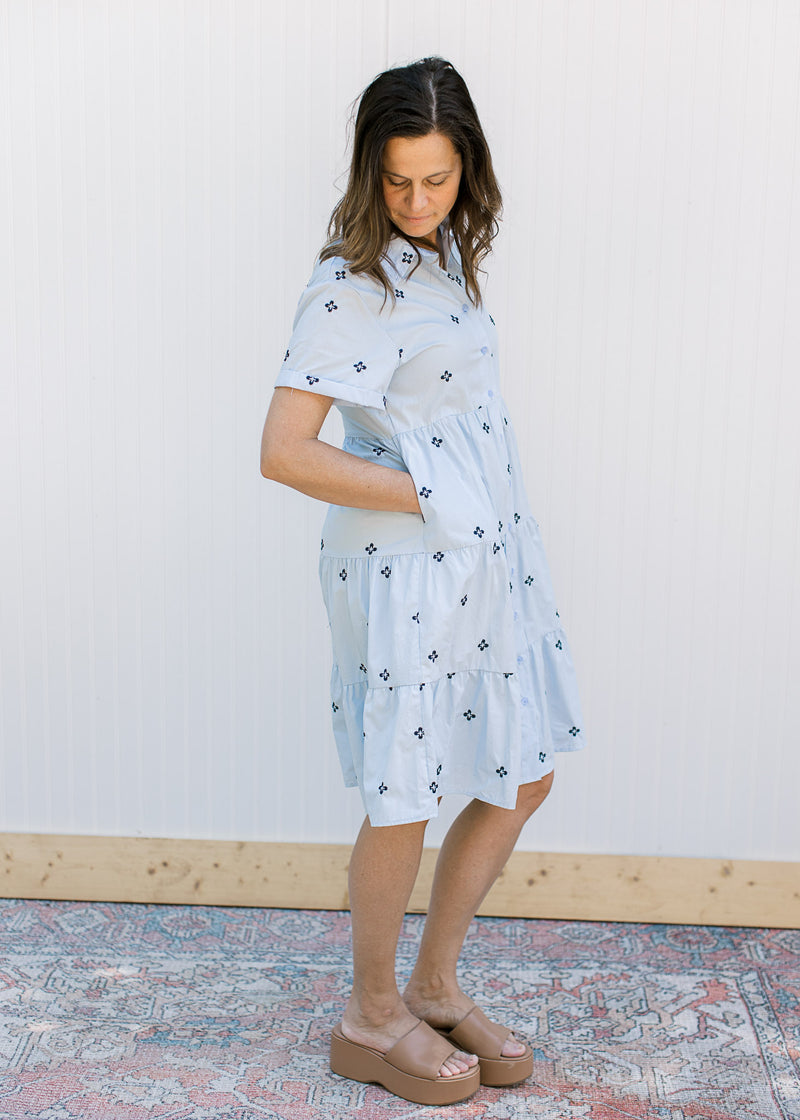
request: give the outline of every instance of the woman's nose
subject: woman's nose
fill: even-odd
[[[422,185],[417,186],[412,185],[410,189],[410,198],[409,205],[412,212],[423,211],[427,204],[427,194]]]

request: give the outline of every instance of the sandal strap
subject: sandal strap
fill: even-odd
[[[509,1028],[489,1020],[479,1007],[474,1006],[462,1020],[449,1032],[448,1037],[462,1049],[488,1059],[500,1058],[504,1044],[512,1032]]]
[[[435,1031],[426,1022],[420,1021],[385,1054],[385,1060],[399,1070],[422,1078],[437,1079],[441,1065],[455,1052],[455,1047]]]

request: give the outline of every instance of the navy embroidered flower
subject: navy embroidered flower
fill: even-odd
[[[545,762],[546,758],[546,753],[542,751],[540,751],[538,756],[541,763]]]
[[[534,577],[532,575],[528,575],[524,581],[526,585],[530,587],[534,581]]]
[[[385,448],[373,447],[372,450],[375,455],[379,457],[385,452]]]
[[[507,776],[508,772],[504,766],[500,766],[500,767],[496,769],[496,772],[501,778]]]
[[[438,652],[434,649],[428,655],[428,659],[435,663],[438,657]]]
[[[493,542],[493,554],[495,554],[500,551],[500,545],[495,542]]]
[[[419,624],[420,620],[419,616],[419,612],[418,612],[413,615],[412,616],[412,620]]]
[[[558,639],[555,643],[555,648],[556,648],[560,650],[564,647],[562,647],[562,643],[560,639]]]
[[[358,362],[354,363],[354,367],[357,372],[362,372],[366,370],[367,366],[360,359]],[[384,402],[385,404],[385,397]]]
[[[440,551],[435,552],[432,557],[438,562],[442,561],[444,557],[444,553]]]
[[[515,512],[514,515],[514,520],[516,524],[518,524],[520,520],[520,516],[519,514]]]
[[[319,378],[315,376],[310,375],[306,375],[306,380],[312,385],[318,382]]]
[[[432,492],[430,488],[423,486],[419,492],[420,496],[427,499]]]
[[[572,736],[575,737],[580,733],[580,729],[574,726],[570,728],[568,733]]]
[[[289,359],[290,353],[289,349],[287,349],[285,354],[284,361],[284,362]]]
[[[485,421],[482,426],[484,431],[487,433],[491,432],[490,431],[490,426]]]
[[[414,259],[412,254],[406,251],[404,251],[401,258],[403,263],[411,263]]]
[[[429,788],[431,792],[435,794],[437,792],[438,788],[438,783],[434,781],[433,780],[430,784]]]
[[[485,639],[481,639],[481,640],[478,644],[478,650],[483,651],[489,647],[489,643]]]
[[[395,288],[394,290],[396,298],[404,299],[404,293],[402,290]]]
[[[451,319],[454,323],[458,324],[459,322],[459,317],[452,314],[450,315]]]
[[[340,572],[339,575],[340,579],[343,581],[347,579],[347,571],[344,567]]]
[[[441,375],[441,379],[449,382],[452,376],[449,370],[445,370]]]
[[[466,604],[468,600],[468,597],[466,593],[461,599],[461,604],[462,606]]]
[[[381,573],[384,577],[388,579],[391,575],[392,570],[390,566],[386,565],[381,569]]]
[[[467,709],[463,714],[464,718],[466,718],[468,722],[476,718],[475,712],[474,714],[471,709]]]
[[[346,270],[335,270],[335,278],[338,280],[344,279],[346,275]]]
[[[437,448],[441,447],[443,441],[441,437],[437,437],[433,436],[431,440],[432,445]]]
[[[473,534],[481,538],[484,534],[484,530],[480,526],[476,526],[474,530],[473,529]]]
[[[332,710],[334,713],[338,711],[339,710],[339,706],[334,702],[332,702]]]
[[[378,791],[380,795],[383,795],[388,789],[388,788],[382,781],[378,787]]]
[[[386,667],[379,675],[385,682],[389,679],[390,673]]]
[[[413,733],[417,738],[421,740],[424,736],[424,730],[420,725]]]
[[[329,300],[331,301],[326,302],[325,306],[328,312],[330,313],[338,309],[338,305],[335,304],[334,300]]]
[[[370,555],[378,550],[372,541],[367,546],[365,546],[365,551]]]
[[[362,662],[359,667],[360,671],[364,672],[366,674],[368,671],[366,665]]]

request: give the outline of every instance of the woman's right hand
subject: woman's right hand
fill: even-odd
[[[265,422],[261,444],[261,472],[264,477],[277,481],[330,504],[366,509],[421,513],[416,488],[411,474],[367,461],[319,440],[319,432],[333,402],[331,397],[283,386],[276,388]]]

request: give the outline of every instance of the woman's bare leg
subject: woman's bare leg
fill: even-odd
[[[385,1052],[415,1025],[417,1018],[406,1006],[397,988],[395,972],[396,948],[405,912],[419,867],[426,822],[375,828],[366,819],[352,852],[349,871],[349,886],[352,926],[354,978],[352,991],[342,1019],[343,1032],[350,1040]],[[442,1077],[465,1071],[476,1063],[476,1057],[454,1055],[440,1068]]]
[[[475,913],[508,859],[524,824],[545,799],[554,778],[552,772],[539,781],[520,786],[515,810],[502,809],[474,799],[454,821],[445,838],[437,863],[429,908],[416,964],[404,994],[404,1000],[413,1013],[439,1027],[453,1026],[467,1014],[474,1002],[459,988],[456,972],[457,963],[465,935]],[[524,1052],[524,1047],[510,1037],[503,1049],[503,1055],[514,1057]]]

